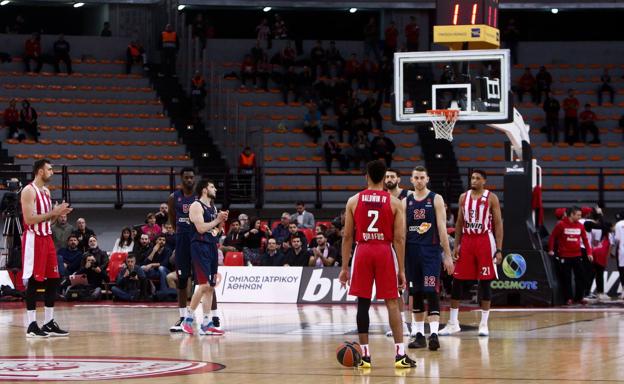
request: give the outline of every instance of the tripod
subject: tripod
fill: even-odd
[[[20,241],[22,233],[22,228],[20,219],[17,215],[10,213],[6,213],[5,216],[2,233],[3,237],[2,247],[0,253],[0,270],[5,270],[9,268],[17,268],[21,267],[21,243]]]

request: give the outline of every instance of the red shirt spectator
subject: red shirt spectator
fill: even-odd
[[[408,50],[412,51],[418,48],[420,28],[417,24],[414,16],[410,16],[410,23],[406,25],[405,30],[405,34],[407,45]]]
[[[530,69],[527,68],[526,70],[519,80],[519,84],[520,88],[526,91],[530,91],[531,90],[535,87],[536,83],[536,81],[535,77],[531,74]]]
[[[581,242],[583,242],[588,255],[592,255],[592,249],[589,243],[584,226],[577,220],[572,221],[569,217],[565,217],[557,223],[549,239],[549,250],[554,253],[555,249],[555,241],[558,248],[556,248],[558,256],[563,258],[570,257],[578,257],[582,256],[581,247]]]
[[[399,33],[396,27],[394,22],[390,22],[388,28],[386,28],[385,33],[385,43],[386,47],[395,50],[398,44],[398,35]]]
[[[581,123],[586,123],[593,122],[597,120],[597,117],[595,113],[589,109],[586,108],[580,115],[580,119]]]
[[[147,216],[147,224],[141,227],[141,232],[149,237],[150,241],[151,242],[155,241],[158,236],[162,233],[162,230],[158,224],[156,224],[156,219],[155,214],[149,213]]]
[[[41,54],[41,45],[39,39],[33,36],[25,42],[25,56],[30,57],[39,57]]]
[[[16,104],[15,100],[11,100],[9,107],[5,109],[3,117],[4,117],[4,124],[8,126],[11,124],[15,124],[19,122],[19,112],[16,108]]]
[[[575,98],[573,92],[569,90],[569,94],[568,98],[564,99],[563,102],[564,116],[568,118],[577,118],[578,116],[578,110],[580,106],[579,100]]]

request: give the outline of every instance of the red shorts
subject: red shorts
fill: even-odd
[[[496,267],[493,260],[496,249],[496,244],[492,233],[486,233],[482,234],[464,234],[461,239],[461,244],[459,252],[459,258],[457,261],[453,277],[459,280],[493,280],[498,278]]]
[[[37,281],[42,281],[46,278],[59,278],[58,263],[57,255],[52,236],[39,236],[28,230],[22,234],[22,243],[23,279],[26,280],[32,277]]]
[[[399,298],[397,274],[398,268],[396,259],[391,244],[387,243],[361,243],[356,246],[353,256],[349,294],[353,296],[365,298],[372,298],[373,282],[375,285],[377,299],[390,299]]]

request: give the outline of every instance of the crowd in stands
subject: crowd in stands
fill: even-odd
[[[28,99],[23,99],[21,103],[21,110],[17,109],[17,99],[11,99],[8,107],[4,110],[3,117],[4,126],[7,128],[7,139],[17,139],[21,141],[28,138],[38,142],[40,134],[38,127],[38,115]]]

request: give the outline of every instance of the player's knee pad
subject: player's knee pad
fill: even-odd
[[[369,316],[369,311],[371,303],[371,299],[363,298],[357,298],[357,311],[356,320],[358,329],[358,333],[364,334],[368,333],[370,321]]]
[[[454,279],[452,283],[451,299],[454,300],[459,300],[461,299],[463,287],[462,288],[463,282],[460,280]]]
[[[440,314],[440,303],[439,296],[437,292],[426,292],[426,297],[428,305],[428,315],[431,316],[439,316]]]
[[[415,291],[415,290],[410,292],[412,297],[413,297],[413,308],[412,312],[415,313],[423,313],[425,309],[424,298],[424,293],[420,291]]]
[[[480,281],[479,284],[479,296],[480,300],[489,301],[491,300],[492,293],[490,283],[490,281]]]

